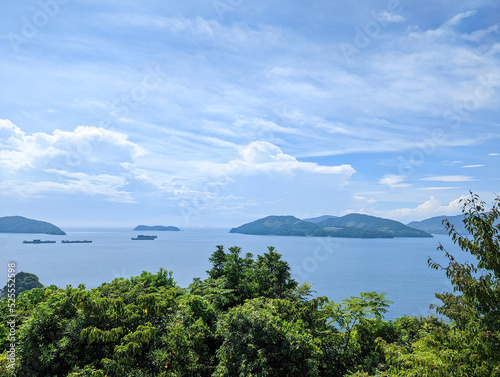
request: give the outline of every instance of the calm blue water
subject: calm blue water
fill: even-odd
[[[294,278],[301,282],[311,282],[316,295],[324,295],[335,301],[366,291],[386,292],[388,299],[394,302],[385,318],[392,319],[404,315],[428,315],[435,312],[429,309],[429,303],[438,303],[433,294],[437,292],[450,291],[451,287],[443,272],[432,270],[426,265],[429,255],[438,261],[444,261],[444,256],[436,250],[439,242],[460,257],[460,250],[450,242],[448,235],[431,238],[362,239],[289,237],[275,236],[254,236],[228,233],[228,229],[189,229],[179,232],[139,232],[143,234],[155,234],[159,237],[153,241],[132,241],[131,237],[137,236],[138,232],[115,230],[95,232],[87,231],[67,231],[67,236],[13,234],[0,234],[0,282],[7,281],[7,262],[15,261],[18,272],[22,271],[37,274],[42,284],[60,286],[85,284],[88,289],[118,277],[128,277],[138,275],[143,271],[156,272],[161,267],[171,270],[178,285],[186,288],[195,277],[206,277],[205,271],[210,268],[209,258],[217,245],[242,247],[243,254],[250,251],[254,256],[267,252],[267,246],[275,246],[277,250],[290,265]],[[31,240],[35,238],[45,240],[57,240],[57,244],[22,244],[22,240]],[[92,244],[61,244],[62,239],[94,240]]]

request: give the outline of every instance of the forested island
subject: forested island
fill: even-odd
[[[30,219],[20,216],[7,216],[5,217],[0,217],[0,233],[26,233],[35,234],[66,235],[66,233],[56,226],[48,222]]]
[[[137,231],[180,231],[180,228],[173,226],[165,226],[157,225],[153,226],[139,225],[132,230]]]
[[[434,217],[420,221],[414,221],[407,224],[410,227],[426,231],[426,232],[436,234],[448,234],[448,230],[444,224],[445,221],[449,221],[455,228],[455,230],[461,234],[468,234],[463,222],[465,216],[461,215],[457,215],[455,216],[440,216]]]
[[[441,377],[448,376],[498,376],[500,372],[500,270],[498,259],[500,252],[500,198],[496,198],[492,209],[487,212],[475,194],[464,202],[465,226],[471,238],[459,235],[446,223],[452,239],[475,263],[460,263],[440,245],[448,263],[439,264],[430,259],[429,266],[450,278],[451,290],[435,294],[441,303],[435,306],[438,314],[447,318],[406,316],[389,321],[383,320],[390,303],[383,293],[367,292],[335,302],[325,297],[313,297],[310,284],[300,284],[293,278],[289,265],[272,246],[263,255],[242,254],[241,248],[217,246],[210,258],[211,266],[205,279],[195,278],[186,289],[177,285],[171,272],[161,269],[156,273],[143,272],[139,277],[119,278],[89,290],[84,286],[60,288],[53,286],[36,288],[20,293],[15,301],[8,298],[0,300],[0,376],[117,377],[158,377],[189,376],[212,377],[261,376],[293,377],[306,376],[322,377],[417,376]]]
[[[340,217],[330,216],[323,216],[319,218],[315,218],[308,221],[299,219],[293,216],[271,216],[251,222],[230,230],[231,233],[238,233],[256,235],[306,236],[325,237],[368,238],[418,237],[432,237],[432,235],[422,230],[415,229],[396,221],[362,214],[351,214]]]

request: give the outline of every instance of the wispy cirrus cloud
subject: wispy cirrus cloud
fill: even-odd
[[[474,180],[474,178],[470,176],[456,175],[447,175],[443,176],[435,176],[422,178],[419,180],[424,181],[429,181],[448,182],[469,182]]]
[[[403,188],[412,186],[411,184],[407,183],[405,183],[406,179],[406,176],[402,175],[390,174],[392,175],[385,175],[381,178],[380,178],[378,182],[383,185],[387,186],[391,188]]]
[[[500,33],[500,24],[494,24],[496,25],[492,25],[485,29],[481,29],[473,31],[474,32],[462,34],[462,38],[468,40],[475,42],[480,42],[484,40],[484,38],[492,34],[496,34]]]
[[[12,179],[0,182],[0,187],[4,195],[6,194],[14,198],[25,200],[41,199],[58,195],[62,200],[63,196],[76,197],[76,196],[93,197],[97,200],[127,204],[136,202],[132,193],[122,189],[128,183],[124,177],[107,174],[91,175],[83,173],[73,173],[52,169],[44,170],[53,177],[49,180],[33,180],[29,182]],[[61,179],[54,179],[53,175],[58,175]]]
[[[379,20],[384,22],[393,23],[401,23],[406,21],[406,18],[399,14],[392,13],[386,10],[382,11],[379,15]]]
[[[483,167],[486,165],[482,164],[477,164],[473,165],[466,165],[460,167],[462,168],[476,168]]]

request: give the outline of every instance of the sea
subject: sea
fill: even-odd
[[[62,287],[84,285],[89,289],[119,277],[126,278],[139,275],[144,271],[155,273],[162,267],[173,272],[173,276],[178,286],[186,287],[196,278],[207,278],[206,271],[211,267],[209,258],[218,245],[224,245],[225,249],[234,246],[242,247],[242,256],[249,252],[255,257],[268,251],[268,246],[273,246],[289,264],[293,278],[302,283],[312,283],[313,296],[326,296],[337,303],[361,292],[373,292],[386,293],[386,298],[392,302],[384,319],[391,320],[406,315],[426,316],[436,313],[428,305],[441,303],[434,294],[453,290],[444,272],[431,269],[428,265],[429,257],[446,267],[447,261],[443,252],[436,249],[441,244],[460,261],[468,257],[445,235],[435,235],[431,238],[362,239],[318,237],[265,236],[234,234],[223,228],[191,228],[180,231],[148,232],[139,232],[128,229],[91,229],[75,228],[66,230],[67,236],[55,236],[39,234],[0,234],[0,282],[7,282],[8,264],[15,263],[16,272],[22,271],[36,274],[42,284]],[[23,244],[23,240],[56,240],[56,244]],[[159,236],[154,240],[135,241],[130,239],[140,234]],[[61,243],[61,240],[92,240],[92,243]]]

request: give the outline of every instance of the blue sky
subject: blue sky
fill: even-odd
[[[53,222],[59,226],[90,225],[121,225],[234,226],[272,214],[303,218],[326,214],[366,213],[406,222],[444,214],[460,213],[460,200],[471,190],[489,202],[500,192],[500,4],[496,1],[309,1],[186,0],[182,2],[110,0],[29,0],[21,2],[5,2],[0,5],[0,216],[19,215]]]

